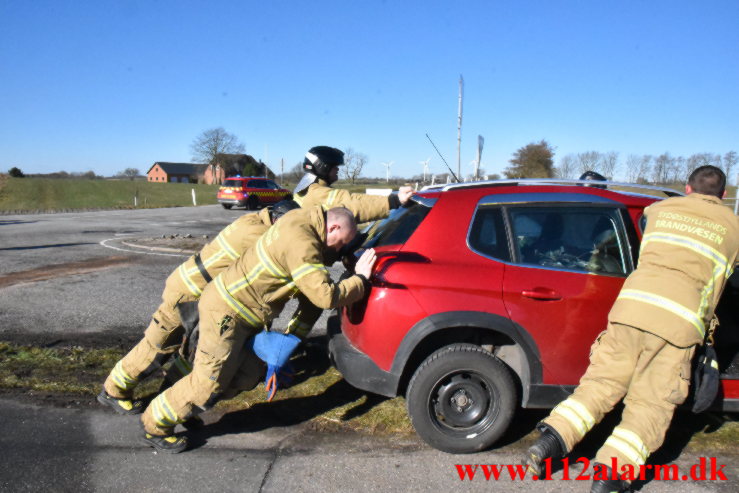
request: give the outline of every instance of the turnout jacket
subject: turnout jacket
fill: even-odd
[[[739,247],[739,218],[716,197],[691,192],[688,196],[669,198],[651,205],[645,211],[647,223],[642,240],[638,267],[627,279],[609,315],[609,321],[629,325],[654,334],[679,347],[688,347],[703,342],[706,326],[712,317],[726,282],[733,270]]]
[[[204,246],[198,254],[194,255],[180,265],[176,272],[188,291],[196,297],[200,296],[205,286],[223,270],[239,258],[243,253],[254,245],[261,235],[265,233],[271,225],[270,211],[266,207],[256,214],[244,214],[221,231],[215,239]]]
[[[306,189],[294,195],[293,199],[303,208],[308,208],[319,205],[325,210],[335,207],[345,207],[353,213],[358,223],[362,223],[382,219],[388,216],[390,210],[400,206],[400,202],[397,196],[391,195],[387,197],[362,194],[354,194],[342,189],[331,188],[325,180],[319,179]]]
[[[326,242],[326,213],[320,205],[308,209],[298,209],[288,212],[259,239],[254,247],[246,252],[239,260],[219,275],[214,282],[215,286],[224,302],[251,326],[260,326],[272,320],[281,310],[288,299],[300,292],[306,300],[322,309],[328,309],[353,303],[364,297],[364,281],[360,276],[354,275],[336,284],[332,282],[324,262],[327,253]]]

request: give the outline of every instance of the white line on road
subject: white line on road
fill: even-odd
[[[190,256],[190,254],[185,255],[179,254],[159,253],[155,252],[143,251],[132,249],[126,249],[109,245],[108,246],[107,242],[118,239],[116,238],[108,238],[110,239],[102,240],[100,243],[101,246],[112,249],[124,252],[142,254],[151,255],[168,256],[183,257],[185,258]]]

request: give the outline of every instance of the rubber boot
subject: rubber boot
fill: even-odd
[[[612,479],[612,471],[609,467],[599,463],[594,463],[594,470],[599,470],[604,471],[606,476],[609,479],[594,479],[591,488],[590,493],[618,493],[629,492],[631,491],[629,482],[620,478],[616,479]]]
[[[527,450],[525,463],[534,475],[541,477],[543,470],[544,460],[548,458],[558,459],[564,456],[566,450],[563,442],[557,433],[547,425],[541,424],[537,428],[541,433],[536,442]]]

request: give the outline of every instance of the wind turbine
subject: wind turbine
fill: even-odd
[[[395,161],[391,161],[389,162],[383,162],[382,165],[386,167],[386,182],[390,183],[389,182],[389,170],[392,165],[394,162]]]
[[[420,161],[419,164],[423,164],[423,182],[425,185],[425,183],[427,179],[427,175],[429,171],[429,163],[431,158],[429,157],[424,161]]]

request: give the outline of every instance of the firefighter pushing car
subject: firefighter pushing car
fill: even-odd
[[[191,328],[196,324],[197,310],[196,303],[206,285],[221,271],[231,264],[256,243],[257,239],[280,217],[290,210],[299,208],[294,201],[281,201],[271,210],[265,208],[257,214],[245,214],[234,221],[220,232],[218,236],[177,268],[168,278],[162,296],[162,302],[153,315],[141,341],[116,364],[104,383],[103,391],[98,395],[98,401],[121,414],[139,414],[142,410],[142,402],[133,399],[133,392],[138,383],[164,364],[181,347],[186,331],[184,326]],[[176,358],[168,376],[172,381],[189,372],[189,364],[186,358]]]
[[[363,297],[375,258],[374,250],[367,250],[356,264],[356,274],[334,284],[323,261],[327,253],[338,251],[356,236],[356,224],[352,212],[344,208],[335,208],[325,211],[319,206],[308,209],[291,211],[265,233],[256,244],[205,288],[199,303],[200,335],[192,372],[153,400],[142,416],[146,441],[158,450],[175,453],[184,450],[187,445],[186,437],[174,435],[174,427],[209,408],[223,397],[237,371],[251,355],[245,350],[247,341],[256,334],[278,314],[288,299],[300,291],[310,303],[323,309],[334,308],[355,302]]]
[[[712,166],[703,166],[693,171],[686,186],[687,196],[669,198],[648,207],[645,211],[647,222],[642,241],[638,267],[626,280],[610,313],[608,329],[600,334],[592,346],[589,366],[573,394],[554,408],[550,415],[539,424],[540,437],[528,451],[526,460],[535,474],[540,475],[544,458],[565,456],[623,397],[625,405],[621,421],[594,458],[609,479],[594,480],[591,492],[623,491],[629,487],[628,481],[618,476],[631,468],[636,471],[662,443],[676,406],[686,401],[691,375],[691,361],[696,346],[703,344],[706,331],[724,287],[734,268],[739,247],[739,221],[729,208],[723,206],[721,199],[725,194],[726,177],[720,169]]]

